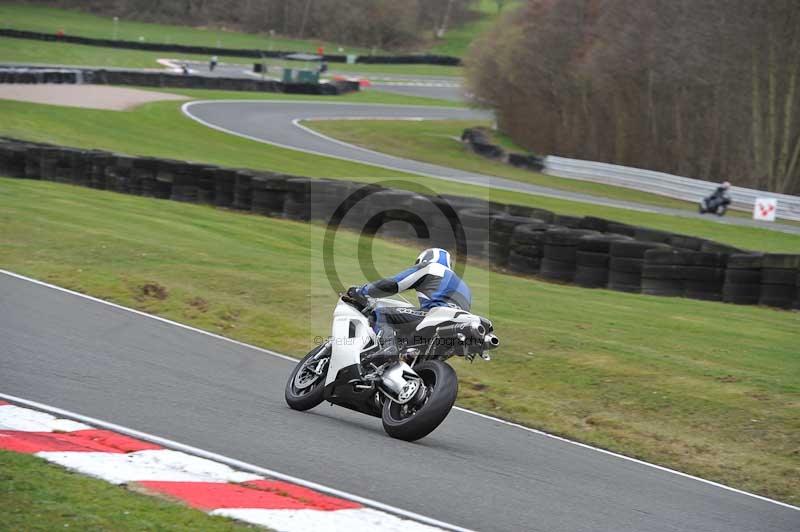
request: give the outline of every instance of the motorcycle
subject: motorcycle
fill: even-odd
[[[731,201],[729,198],[712,195],[702,200],[699,204],[699,213],[702,214],[710,213],[715,214],[718,216],[724,216]]]
[[[409,302],[386,298],[365,298],[365,304],[341,294],[334,311],[331,336],[301,359],[290,374],[285,389],[285,400],[292,409],[303,411],[313,408],[324,401],[382,419],[383,428],[389,436],[412,442],[429,434],[444,421],[456,400],[458,385],[456,373],[445,361],[452,356],[462,356],[471,362],[477,356],[485,360],[491,360],[488,351],[500,345],[489,320],[457,308],[439,307],[432,308],[416,327],[397,328],[394,332],[400,356],[378,366],[362,367],[362,358],[380,350],[384,339],[372,329],[374,311],[389,307],[414,308]]]

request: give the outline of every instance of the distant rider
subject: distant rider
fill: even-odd
[[[368,356],[361,363],[366,367],[372,364],[378,366],[397,356],[399,351],[394,339],[395,328],[413,330],[424,318],[431,309],[442,306],[454,307],[467,311],[471,308],[471,291],[464,281],[453,271],[453,261],[449,252],[440,248],[430,248],[421,252],[412,267],[392,277],[375,281],[359,287],[350,287],[347,292],[347,296],[362,303],[366,303],[365,296],[376,297],[387,297],[409,289],[416,289],[421,308],[395,307],[376,309],[374,313],[376,332],[380,332],[385,345],[379,351]]]
[[[723,181],[720,185],[715,191],[712,195],[712,198],[720,199],[726,202],[726,204],[730,202],[730,198],[729,191],[732,185],[727,181]]]

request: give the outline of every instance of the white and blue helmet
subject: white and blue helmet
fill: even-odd
[[[437,263],[442,265],[449,269],[452,269],[453,263],[450,253],[446,250],[441,248],[428,248],[421,252],[415,261],[415,265]]]

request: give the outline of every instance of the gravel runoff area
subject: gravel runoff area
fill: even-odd
[[[164,100],[188,100],[185,96],[146,90],[97,85],[32,84],[0,84],[0,99],[4,99],[46,104],[87,108],[111,110],[126,110],[145,103]]]

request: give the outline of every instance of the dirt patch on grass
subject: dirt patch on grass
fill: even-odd
[[[152,299],[163,300],[168,297],[168,293],[167,289],[163,286],[157,283],[146,283],[140,287],[140,292],[139,299]]]
[[[31,84],[2,84],[0,88],[0,99],[14,100],[35,103],[108,110],[126,110],[145,103],[164,100],[188,100],[185,96],[146,90],[96,85]]]
[[[188,300],[188,305],[194,309],[200,312],[206,312],[209,307],[209,303],[204,299],[200,297],[196,297]]]

